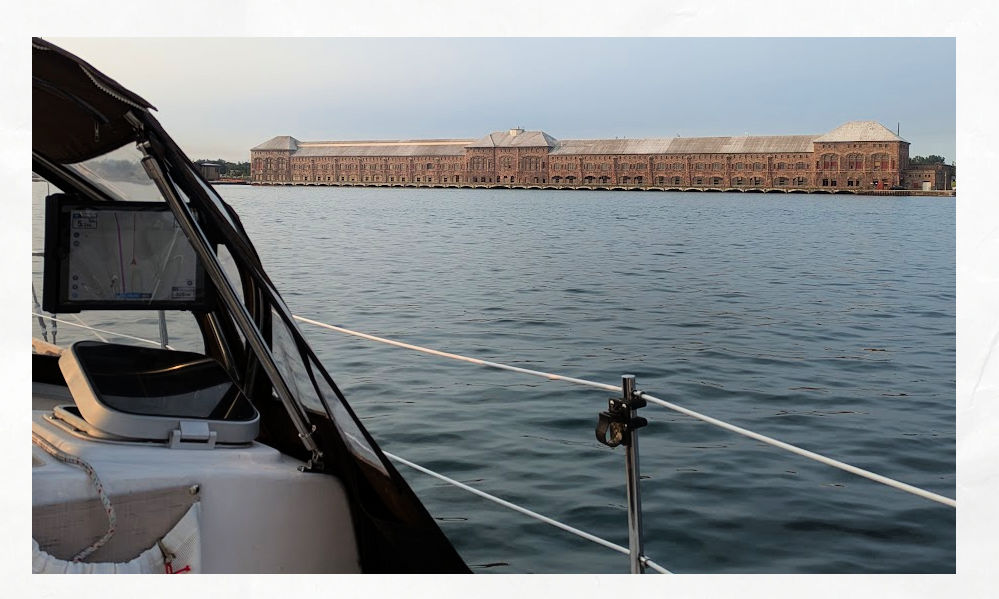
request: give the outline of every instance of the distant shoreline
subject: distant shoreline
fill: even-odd
[[[247,184],[259,187],[315,187],[319,188],[342,187],[429,189],[499,189],[546,190],[622,191],[642,192],[644,191],[742,194],[819,195],[843,195],[913,197],[956,197],[956,190],[927,190],[905,189],[884,190],[878,189],[846,189],[830,190],[826,188],[733,188],[703,187],[683,187],[644,185],[548,185],[512,184],[414,183],[344,182],[329,183],[323,182],[219,182],[213,181],[212,184]]]

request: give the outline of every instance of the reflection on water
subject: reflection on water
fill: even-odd
[[[220,190],[240,215],[269,271],[294,313],[365,332],[475,357],[614,384],[625,373],[636,373],[640,389],[701,412],[951,497],[955,494],[954,204],[952,199],[554,191],[279,188],[224,186]],[[647,554],[676,572],[954,572],[955,511],[794,456],[659,408],[648,407],[641,444]],[[599,536],[627,546],[623,453],[597,444],[592,431],[608,394],[565,384],[455,363],[301,325],[357,413],[386,450]],[[481,572],[626,572],[628,559],[399,466],[469,564]],[[171,339],[194,343],[196,330],[171,324]],[[104,315],[87,313],[82,317],[105,323]]]

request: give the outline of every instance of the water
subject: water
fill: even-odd
[[[237,210],[273,279],[296,314],[386,337],[504,363],[615,384],[625,372],[636,374],[639,388],[689,408],[951,497],[955,494],[955,214],[953,199],[757,194],[222,187],[219,191]],[[651,405],[642,412],[651,421],[640,437],[646,554],[674,572],[757,572],[812,573],[955,572],[955,510],[818,464]],[[592,431],[609,393],[426,356],[302,325],[303,331],[383,449],[627,547],[623,450],[598,445]],[[626,572],[628,558],[398,466],[475,572]],[[178,344],[195,344],[184,324],[172,327]],[[156,339],[155,318],[148,317],[146,337]]]

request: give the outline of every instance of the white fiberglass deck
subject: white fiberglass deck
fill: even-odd
[[[141,443],[109,443],[83,438],[56,425],[47,418],[53,404],[72,402],[65,388],[36,384],[33,390],[32,431],[62,451],[88,462],[99,476],[113,505],[116,497],[134,497],[152,492],[195,487],[200,502],[202,571],[209,573],[291,573],[358,572],[360,568],[347,497],[341,483],[333,477],[299,472],[300,462],[258,442],[244,447],[218,447],[212,450],[170,449],[161,445]],[[32,446],[32,501],[36,512],[62,504],[71,507],[97,498],[95,487],[84,470],[62,463],[37,445]],[[68,516],[64,525],[69,533],[81,523]],[[128,526],[127,513],[118,515],[119,529]],[[148,541],[149,547],[156,544],[155,534]]]

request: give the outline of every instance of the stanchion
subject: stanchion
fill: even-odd
[[[610,447],[621,445],[626,447],[627,499],[628,511],[629,551],[631,573],[644,573],[644,567],[642,563],[643,552],[641,500],[639,483],[640,474],[637,430],[647,424],[647,420],[637,415],[637,410],[647,405],[645,400],[636,393],[635,375],[622,375],[622,398],[610,398],[608,411],[600,413],[596,430],[596,436],[598,441]]]

